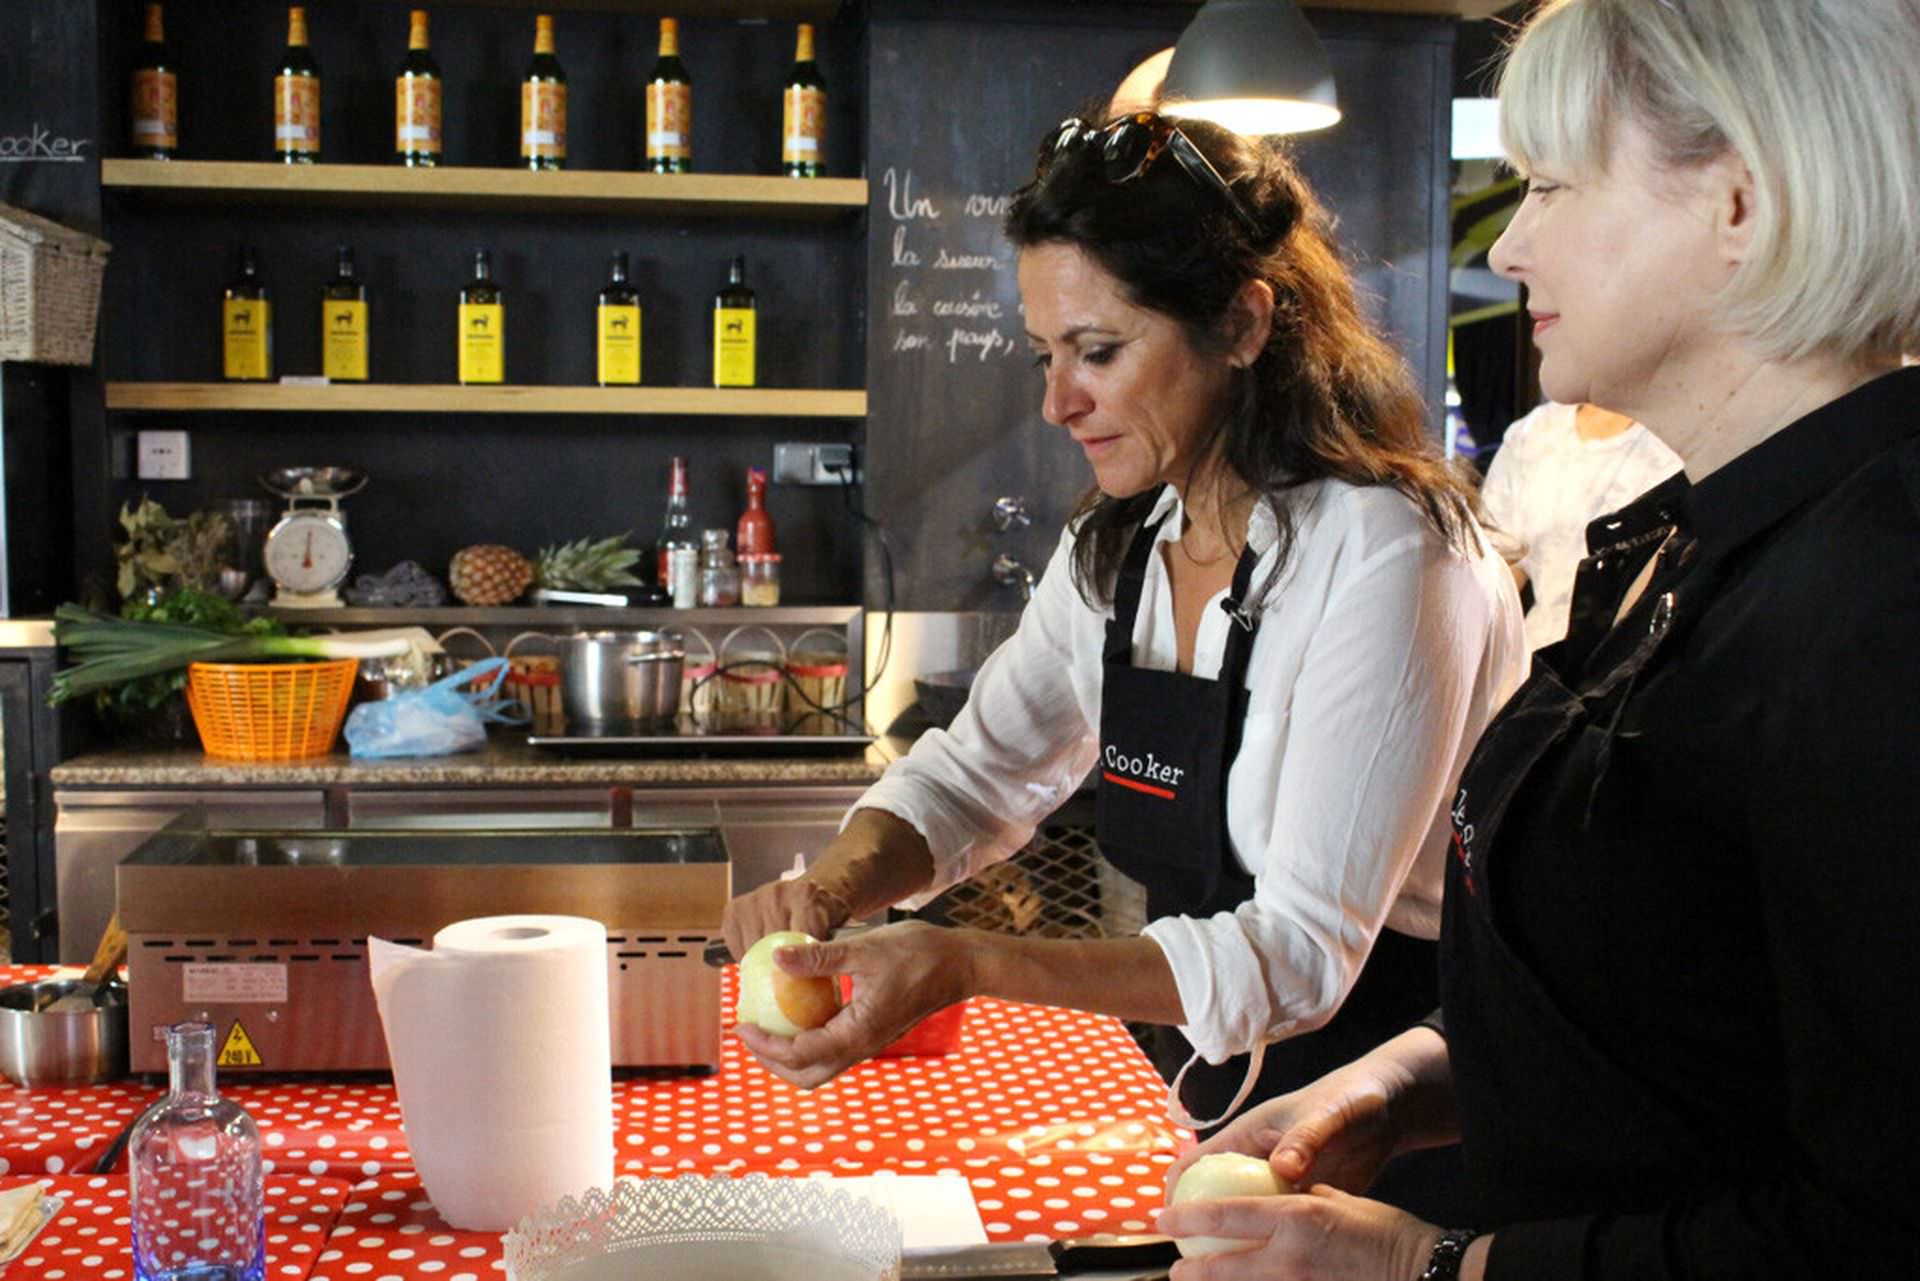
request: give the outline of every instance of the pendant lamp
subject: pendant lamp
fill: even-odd
[[[1208,0],[1178,40],[1163,88],[1163,112],[1170,116],[1207,119],[1247,136],[1305,132],[1328,127],[1341,119],[1331,67],[1322,44],[1292,0]]]

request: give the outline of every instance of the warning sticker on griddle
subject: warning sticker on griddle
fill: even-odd
[[[286,1002],[288,990],[288,967],[284,964],[256,963],[188,963],[183,968],[183,999],[190,1003],[282,1004]]]

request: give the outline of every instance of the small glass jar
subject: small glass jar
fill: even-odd
[[[699,550],[691,546],[676,546],[669,550],[669,580],[673,608],[689,609],[697,606],[698,600],[700,572]]]
[[[699,604],[703,607],[728,607],[740,604],[741,589],[740,574],[728,545],[728,531],[721,529],[704,530],[699,593]]]
[[[780,553],[753,553],[740,556],[740,601],[745,606],[777,606],[780,602]]]

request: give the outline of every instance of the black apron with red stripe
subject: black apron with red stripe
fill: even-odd
[[[1245,607],[1257,558],[1250,546],[1242,552],[1224,607],[1232,618],[1217,680],[1133,666],[1132,643],[1148,557],[1156,553],[1159,521],[1142,526],[1130,544],[1115,585],[1114,612],[1105,634],[1095,835],[1105,859],[1145,887],[1149,918],[1177,915],[1204,917],[1234,909],[1254,896],[1254,883],[1233,853],[1227,823],[1227,779],[1240,746],[1247,705],[1247,673],[1259,623],[1257,614]],[[1370,1050],[1430,1014],[1438,1002],[1435,944],[1383,929],[1359,980],[1334,1018],[1318,1030],[1268,1046],[1251,1102],[1298,1088]],[[1391,1164],[1372,1194],[1438,1221],[1454,1221],[1454,1160],[1450,1153],[1418,1153]],[[1246,1055],[1219,1065],[1197,1064],[1186,1074],[1181,1101],[1191,1116],[1209,1118],[1226,1111],[1246,1074]],[[1154,1028],[1153,1059],[1165,1079],[1172,1081],[1192,1050],[1177,1028]]]

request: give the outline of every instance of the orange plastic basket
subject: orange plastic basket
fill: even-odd
[[[282,761],[325,755],[330,751],[344,721],[359,660],[349,658],[295,663],[190,663],[188,670],[187,701],[207,755],[243,761]]]

